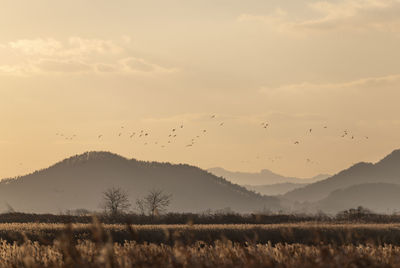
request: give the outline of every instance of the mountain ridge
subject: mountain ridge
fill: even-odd
[[[149,162],[126,158],[109,152],[99,151],[101,152],[88,152],[70,157],[56,163],[45,169],[39,170],[24,176],[20,176],[11,180],[0,181],[0,207],[8,202],[16,211],[33,212],[58,212],[70,209],[84,208],[91,210],[99,210],[99,204],[101,200],[103,191],[110,187],[116,186],[128,191],[132,205],[136,199],[140,198],[153,188],[157,188],[173,195],[170,211],[181,212],[199,212],[211,209],[217,210],[229,207],[234,211],[243,212],[252,212],[256,210],[280,208],[279,200],[275,198],[262,196],[214,175],[197,167],[184,164],[177,164],[154,162]]]
[[[400,150],[395,150],[376,163],[360,162],[324,180],[310,184],[302,188],[296,189],[284,195],[284,198],[294,201],[305,202],[316,202],[328,196],[333,191],[346,188],[355,185],[367,183],[400,183]]]

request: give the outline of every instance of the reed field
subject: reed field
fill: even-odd
[[[117,224],[57,224],[35,223],[12,223],[0,224],[0,239],[11,243],[16,242],[20,244],[27,240],[38,242],[42,244],[50,245],[67,231],[73,241],[86,240],[93,240],[93,237],[105,236],[110,240],[117,243],[123,243],[127,241],[134,241],[140,244],[147,243],[173,245],[178,242],[185,245],[191,245],[199,241],[210,245],[219,240],[225,240],[243,244],[248,243],[270,244],[285,243],[299,243],[308,245],[331,244],[336,245],[357,244],[370,244],[381,245],[388,244],[400,246],[400,224],[342,223],[320,223],[306,222],[308,223],[256,224],[241,224],[179,225],[139,225]]]
[[[0,267],[400,267],[400,224],[324,223],[313,222],[303,223],[288,223],[264,225],[247,224],[181,225],[142,225],[102,224],[96,221],[92,224],[0,223]]]

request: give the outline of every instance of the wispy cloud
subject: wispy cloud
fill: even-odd
[[[330,2],[324,1],[314,2],[308,5],[308,10],[311,14],[306,18],[302,18],[294,19],[295,16],[282,9],[278,9],[271,13],[263,15],[247,14],[243,14],[238,17],[238,21],[243,22],[253,21],[262,23],[274,30],[285,33],[300,34],[316,32],[322,32],[339,30],[343,31],[372,31],[370,30],[389,32],[400,32],[400,18],[398,15],[400,11],[400,0],[348,0],[346,1]]]
[[[0,75],[30,76],[35,75],[58,74],[85,74],[89,73],[98,74],[103,74],[110,73],[124,75],[145,75],[177,72],[178,68],[169,68],[137,56],[130,53],[130,39],[125,37],[121,40],[112,40],[88,39],[77,37],[72,37],[64,41],[58,40],[51,38],[23,39],[9,42],[4,44],[0,44],[0,51],[12,57],[6,62],[0,61]]]
[[[400,86],[400,74],[395,75],[391,75],[376,77],[370,77],[346,82],[336,83],[323,83],[321,84],[317,83],[305,82],[296,84],[292,84],[284,85],[277,87],[261,87],[259,92],[272,96],[276,95],[283,96],[294,96],[298,95],[322,93],[325,94],[331,92],[354,92],[354,91],[358,92],[379,91],[389,88],[390,89]]]

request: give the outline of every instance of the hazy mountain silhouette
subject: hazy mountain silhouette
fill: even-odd
[[[370,209],[375,212],[382,213],[392,213],[400,210],[400,185],[396,184],[382,183],[365,183],[367,184],[354,185],[344,189],[334,191],[325,198],[318,202],[317,207],[321,210],[328,213],[337,213],[337,212],[360,206]]]
[[[276,183],[278,184],[264,185],[243,185],[246,189],[265,195],[272,196],[281,195],[286,194],[286,193],[295,189],[303,187],[309,184],[305,183]]]
[[[242,212],[251,212],[264,209],[279,210],[279,202],[278,198],[261,196],[196,167],[182,164],[176,165],[168,163],[148,162],[138,161],[134,159],[130,160],[108,152],[91,152],[66,159],[50,167],[19,178],[0,181],[0,210],[4,210],[9,203],[16,211],[31,212],[60,212],[69,209],[85,208],[91,210],[99,210],[99,204],[102,200],[102,192],[108,188],[114,186],[120,187],[126,190],[132,203],[138,198],[143,196],[150,190],[154,188],[160,189],[174,196],[169,210],[179,212],[199,212],[209,209],[223,209],[229,207],[235,211]]]
[[[309,201],[314,202],[325,198],[335,190],[344,189],[351,186],[368,183],[391,183],[400,184],[400,150],[394,151],[383,159],[375,164],[362,162],[355,165],[327,179],[306,186],[302,188],[296,189],[284,195],[284,198],[297,201]]]
[[[245,185],[260,186],[276,184],[287,183],[313,183],[327,178],[331,175],[321,174],[311,178],[306,178],[286,177],[275,173],[269,170],[264,169],[257,173],[235,172],[229,171],[219,167],[218,167],[208,169],[208,171],[218,176],[223,177],[232,182],[241,185]]]

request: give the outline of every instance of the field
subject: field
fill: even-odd
[[[97,222],[90,224],[5,223],[0,225],[0,267],[297,267],[400,267],[400,224],[320,223],[316,222],[300,223],[267,224],[259,225],[252,224],[174,225],[143,225],[101,224]]]
[[[228,241],[218,242],[213,245],[207,245],[199,243],[189,246],[178,244],[172,246],[149,244],[143,244],[139,245],[134,242],[127,242],[123,244],[102,244],[85,241],[72,246],[67,242],[56,243],[52,246],[45,246],[37,243],[27,242],[19,246],[4,243],[0,245],[1,249],[1,267],[400,267],[400,247],[395,247],[388,245],[382,247],[372,246],[335,246],[329,245],[309,246],[301,244],[277,244],[273,246],[269,244],[263,245],[259,244],[248,245],[234,244]]]
[[[10,242],[22,243],[27,240],[38,242],[42,244],[50,245],[58,238],[67,232],[73,241],[88,240],[101,236],[118,243],[123,243],[127,241],[134,241],[140,244],[147,243],[173,245],[178,242],[185,245],[191,245],[199,241],[210,245],[219,240],[243,244],[248,243],[258,244],[297,243],[310,245],[329,244],[339,245],[354,244],[374,244],[379,245],[388,244],[400,246],[400,224],[392,224],[316,223],[305,223],[257,225],[253,224],[236,224],[186,225],[133,225],[111,224],[71,224],[19,223],[0,224],[0,239]]]

